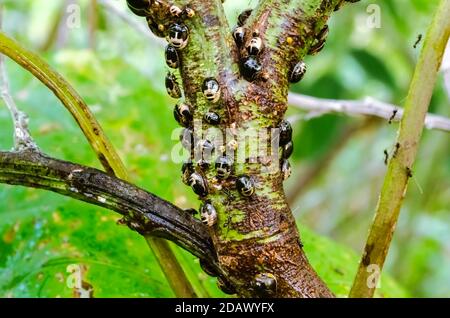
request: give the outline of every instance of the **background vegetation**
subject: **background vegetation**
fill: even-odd
[[[81,25],[76,28],[68,28],[64,18],[57,24],[58,18],[73,1],[5,0],[4,31],[28,48],[38,52],[74,86],[92,109],[121,156],[136,183],[156,194],[184,208],[198,208],[198,202],[190,189],[181,183],[180,164],[171,161],[170,151],[177,141],[171,135],[177,125],[172,116],[173,101],[166,95],[164,87],[165,66],[162,42],[145,37],[98,3],[95,12],[90,9],[93,1],[81,1]],[[145,241],[126,227],[115,225],[119,217],[108,211],[43,191],[0,185],[0,297],[72,297],[74,292],[66,286],[68,264],[83,264],[86,269],[83,279],[93,286],[95,297],[169,297],[173,295]],[[311,263],[338,296],[346,296],[351,285],[374,211],[385,170],[383,150],[393,148],[397,125],[374,119],[329,115],[309,119],[292,107],[288,115],[303,115],[295,124],[295,150],[292,161],[293,174],[285,185]],[[406,95],[420,47],[412,48],[419,34],[424,34],[438,1],[420,0],[376,0],[381,9],[381,28],[367,28],[367,0],[339,11],[331,20],[330,34],[326,47],[318,56],[307,58],[308,71],[304,81],[292,87],[292,91],[313,96],[336,99],[360,99],[366,96],[401,105]],[[448,132],[425,131],[414,172],[387,262],[379,296],[450,297],[450,146]],[[56,98],[35,79],[12,62],[7,61],[12,93],[19,107],[30,116],[30,129],[43,151],[56,157],[100,168],[95,156],[73,120]],[[178,249],[177,254],[190,277],[196,277],[196,290],[202,296],[224,296],[215,286],[215,280],[202,272],[193,256]],[[0,149],[12,149],[12,126],[7,109],[0,104]],[[430,108],[431,112],[450,116],[449,100],[441,77]],[[235,22],[238,13],[257,2],[227,0],[225,4],[230,20]],[[128,12],[124,1],[108,0],[143,26],[146,22]],[[298,183],[309,175],[307,182],[297,192]]]

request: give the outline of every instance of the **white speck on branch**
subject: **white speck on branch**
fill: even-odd
[[[5,64],[5,56],[0,54],[0,96],[10,113],[13,121],[14,129],[14,150],[18,151],[27,150],[25,149],[39,150],[31,135],[28,128],[28,116],[23,112],[18,109],[10,93],[10,87]],[[0,31],[2,24],[2,17],[3,7],[0,3]]]
[[[287,119],[293,122],[302,119],[308,119],[330,113],[340,113],[348,115],[364,115],[373,116],[385,119],[392,122],[399,122],[403,115],[403,108],[383,102],[367,96],[365,99],[360,101],[354,100],[336,100],[319,98],[293,93],[289,93],[288,99],[288,103],[292,106],[308,112],[305,116],[294,115]],[[428,113],[425,120],[425,127],[428,129],[435,129],[450,132],[450,119],[445,117]]]

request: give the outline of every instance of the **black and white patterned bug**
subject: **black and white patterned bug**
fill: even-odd
[[[193,164],[191,160],[184,162],[181,169],[182,175],[182,182],[187,185],[189,185],[189,181],[190,177],[195,171]]]
[[[256,56],[257,55],[261,52],[263,48],[263,44],[261,38],[259,37],[253,37],[250,41],[247,47],[248,54]]]
[[[245,10],[239,14],[237,21],[238,26],[242,27],[244,25],[248,18],[251,14],[253,10],[251,9],[247,9]]]
[[[193,190],[196,194],[202,197],[206,196],[208,193],[207,185],[206,181],[202,175],[196,172],[195,172],[190,176],[189,180],[189,184]]]
[[[221,91],[220,86],[216,79],[209,77],[204,80],[202,87],[202,91],[207,100],[212,101],[210,102],[216,103],[220,98]]]
[[[287,159],[292,155],[293,151],[293,144],[292,140],[282,146],[282,157],[283,159]]]
[[[205,112],[204,119],[208,124],[213,125],[219,125],[220,123],[220,115],[215,112],[210,111],[206,113]]]
[[[165,84],[167,92],[168,93],[170,97],[177,99],[181,98],[182,94],[181,90],[178,83],[177,79],[173,73],[169,72],[168,72],[165,78]]]
[[[135,14],[139,16],[148,16],[149,0],[127,0],[127,5],[130,10]]]
[[[169,27],[168,40],[171,45],[173,45],[176,49],[180,50],[182,49],[187,45],[189,37],[189,30],[187,26],[183,24],[174,23]]]
[[[244,196],[248,197],[252,195],[254,193],[255,189],[254,184],[252,180],[249,176],[245,175],[242,175],[237,177],[236,182],[236,186],[239,193]]]
[[[273,274],[269,273],[260,273],[255,276],[253,284],[253,288],[257,294],[261,297],[268,297],[273,296],[276,294],[277,290],[277,283],[276,278]]]
[[[233,31],[233,37],[238,47],[240,47],[243,43],[245,35],[245,31],[243,27],[237,26]]]
[[[256,78],[262,69],[262,67],[255,57],[251,56],[248,57],[248,58],[243,61],[241,68],[241,72],[245,79],[252,81]]]
[[[176,105],[175,105],[173,113],[175,119],[180,125],[184,127],[188,127],[191,126],[192,121],[193,117],[190,106],[184,103],[180,103]]]
[[[291,72],[290,77],[289,79],[291,83],[296,83],[300,81],[304,76],[307,70],[306,65],[304,61],[299,61],[294,67]]]
[[[215,166],[217,174],[217,178],[221,179],[225,179],[229,177],[231,173],[233,161],[228,157],[226,156],[221,156],[219,157],[218,157],[215,163]]]
[[[321,31],[320,31],[316,37],[315,43],[310,47],[308,54],[313,55],[317,54],[318,53],[324,48],[329,31],[329,29],[328,25],[325,25]]]
[[[191,152],[192,152],[193,148],[194,138],[193,131],[189,128],[184,128],[181,132],[179,138],[180,141],[183,147],[187,150]]]
[[[280,168],[283,178],[283,180],[287,180],[290,177],[291,173],[291,166],[289,162],[290,161],[286,159],[282,159],[280,166]]]
[[[202,222],[210,227],[214,226],[216,224],[217,218],[217,212],[213,205],[209,202],[205,202],[200,208],[200,213]]]
[[[202,139],[198,141],[196,146],[199,153],[196,154],[196,157],[199,158],[209,161],[215,149],[215,145],[210,141],[206,139]],[[197,155],[199,154],[200,156]]]
[[[170,68],[174,68],[174,69],[178,68],[180,64],[179,62],[179,58],[177,50],[170,44],[168,44],[165,50],[165,57],[166,63]]]
[[[292,140],[292,132],[293,132],[291,124],[286,120],[282,120],[279,125],[278,127],[279,131],[279,145],[282,146],[286,145],[286,144]]]

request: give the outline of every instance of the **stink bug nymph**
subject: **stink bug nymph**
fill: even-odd
[[[241,69],[242,74],[244,78],[250,81],[252,81],[255,79],[262,69],[262,68],[261,64],[257,61],[255,57],[251,56],[250,55],[243,63]]]
[[[219,125],[220,123],[220,115],[215,112],[210,111],[210,112],[205,113],[204,118],[204,119],[208,124],[213,125]]]
[[[181,169],[182,174],[181,178],[183,183],[187,185],[190,185],[190,177],[195,171],[193,164],[191,161],[186,161],[188,162],[184,162]]]
[[[208,194],[207,185],[205,180],[202,175],[196,172],[195,172],[190,176],[189,180],[189,184],[193,190],[196,194],[202,197],[206,196]]]
[[[280,168],[282,173],[283,179],[284,180],[288,179],[291,174],[291,166],[288,160],[286,159],[282,159]]]
[[[283,159],[287,159],[292,155],[293,151],[293,142],[291,141],[290,140],[287,144],[282,147],[282,157]]]
[[[179,138],[182,145],[186,150],[191,151],[192,151],[194,139],[193,132],[192,130],[188,128],[184,128],[180,134]]]
[[[171,15],[176,17],[180,17],[180,15],[181,15],[183,11],[177,6],[176,5],[172,5],[169,10]]]
[[[177,80],[174,74],[170,72],[169,71],[165,78],[165,84],[167,92],[168,93],[170,97],[177,99],[181,98],[182,94]]]
[[[250,41],[249,45],[247,46],[247,50],[249,55],[258,55],[262,50],[263,46],[262,41],[260,37],[253,37]]]
[[[306,72],[306,64],[303,62],[305,61],[299,61],[294,67],[291,73],[290,78],[290,82],[292,83],[296,83],[300,81],[304,76]]]
[[[211,227],[212,226],[216,223],[217,219],[217,214],[216,210],[213,205],[209,202],[207,202],[202,205],[200,209],[201,217],[202,222],[207,225]]]
[[[233,31],[233,37],[238,47],[240,47],[243,43],[244,38],[245,34],[245,31],[243,27],[239,27],[238,25]]]
[[[192,114],[191,109],[188,104],[182,103],[178,103],[174,108],[174,117],[175,119],[181,126],[188,127],[190,126],[193,118]]]
[[[179,58],[177,50],[171,45],[170,44],[166,46],[165,55],[166,64],[171,68],[178,68],[180,63],[179,62]]]
[[[215,146],[211,141],[204,139],[203,140],[199,140],[197,144],[197,148],[200,153],[200,157],[203,159],[209,159],[214,151],[215,150]]]
[[[211,78],[206,78],[203,83],[202,88],[203,93],[207,100],[208,100],[214,103],[218,101],[220,97],[220,86],[216,79],[209,77]]]
[[[260,273],[255,276],[253,284],[254,289],[260,296],[261,297],[269,297],[275,295],[277,290],[277,283],[276,278],[273,274],[269,273]]]
[[[232,161],[229,157],[225,156],[222,156],[218,157],[215,163],[215,166],[217,174],[217,178],[221,179],[225,179],[228,178],[231,172],[233,162]]]
[[[279,141],[279,145],[282,146],[286,145],[286,144],[292,140],[292,127],[288,120],[282,120],[279,125],[278,130],[279,128],[279,136],[280,134]]]
[[[238,192],[242,195],[247,197],[251,196],[254,192],[255,191],[254,184],[250,177],[246,175],[242,175],[238,177],[236,181],[236,185]]]
[[[238,19],[238,26],[243,26],[248,18],[251,14],[253,10],[251,9],[247,9],[245,10],[239,14]]]
[[[173,45],[178,50],[182,49],[187,45],[189,36],[189,30],[186,25],[182,24],[174,23],[176,24],[172,24],[169,28],[169,32],[168,39],[169,43]]]

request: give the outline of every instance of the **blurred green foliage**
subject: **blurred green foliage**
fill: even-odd
[[[198,202],[190,190],[181,183],[178,163],[170,161],[171,150],[176,141],[171,135],[177,126],[172,117],[173,101],[166,96],[163,81],[166,69],[163,59],[163,48],[155,41],[150,41],[101,6],[97,10],[98,22],[95,34],[95,48],[89,47],[88,0],[81,1],[81,22],[79,28],[67,28],[63,19],[58,33],[48,50],[42,50],[65,1],[24,0],[20,1],[5,0],[5,31],[27,47],[38,52],[73,85],[89,105],[122,157],[134,181],[139,185],[183,208],[198,207]],[[68,264],[83,264],[86,269],[83,279],[94,287],[94,297],[174,297],[145,241],[127,228],[114,224],[119,217],[111,212],[44,191],[0,185],[0,297],[72,297],[74,292],[66,285]],[[315,268],[339,297],[348,293],[373,214],[384,174],[383,150],[392,148],[397,126],[380,121],[357,128],[340,148],[334,151],[348,128],[360,125],[365,118],[328,115],[297,123],[295,127],[294,173],[285,186],[288,193],[303,176],[327,155],[334,153],[312,181],[292,203],[307,254]],[[330,35],[325,49],[317,56],[307,58],[308,72],[303,82],[292,87],[293,91],[320,97],[339,99],[357,99],[370,96],[389,102],[401,104],[406,95],[419,49],[412,48],[419,34],[424,34],[437,0],[379,0],[381,28],[367,28],[367,0],[345,8],[334,15],[330,23]],[[450,296],[450,161],[449,134],[430,130],[425,133],[412,179],[385,269],[396,281],[384,275],[378,296],[396,297],[413,296]],[[53,156],[100,168],[95,156],[73,120],[54,96],[29,74],[8,60],[7,66],[13,95],[19,107],[29,115],[31,131],[44,151]],[[179,257],[190,277],[196,276],[200,283],[195,286],[199,295],[224,296],[215,286],[215,280],[202,272],[193,256],[177,248]],[[12,148],[12,127],[6,107],[0,107],[0,149]],[[431,108],[432,112],[450,115],[448,98],[439,82]],[[226,0],[225,4],[230,21],[235,23],[238,12],[258,2]],[[125,11],[124,1],[110,1]],[[128,13],[130,18],[145,24],[143,20]],[[292,108],[287,115],[299,112]]]

